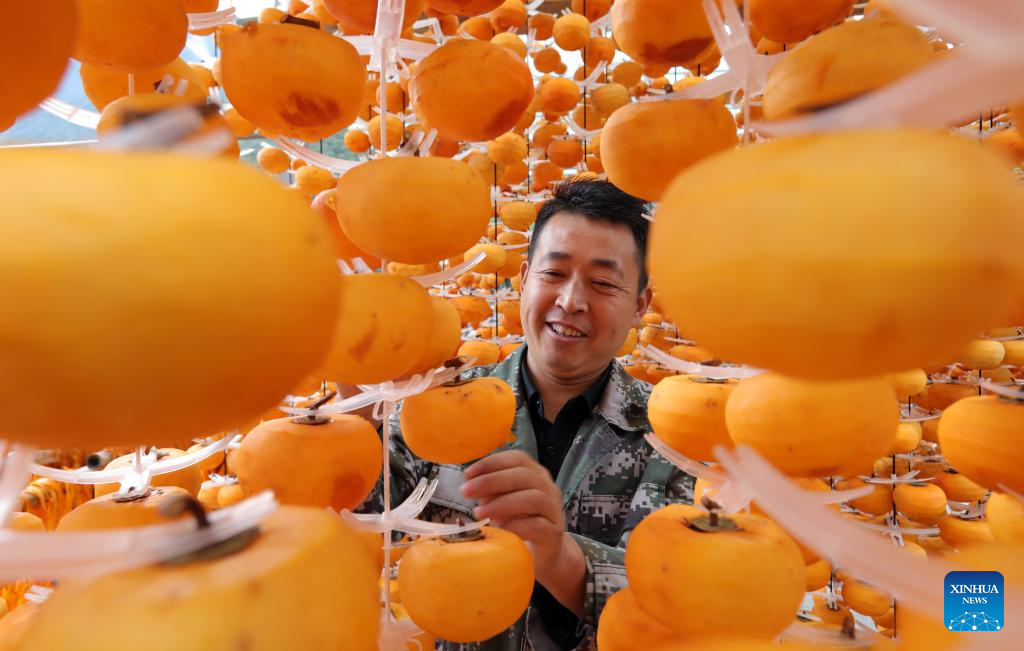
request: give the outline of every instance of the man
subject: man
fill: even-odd
[[[675,469],[646,443],[643,437],[650,430],[645,407],[650,387],[631,378],[613,358],[632,327],[636,326],[651,301],[645,262],[648,223],[645,203],[602,180],[586,179],[563,183],[539,212],[521,274],[521,315],[526,342],[499,365],[472,369],[466,376],[496,376],[508,382],[516,394],[515,443],[466,467],[431,464],[414,458],[402,442],[397,417],[392,422],[393,498],[397,506],[422,476],[438,480],[439,487],[421,518],[441,522],[489,518],[492,524],[518,534],[534,552],[537,583],[528,613],[506,632],[476,646],[441,643],[440,648],[478,648],[482,650],[594,648],[597,619],[608,597],[625,585],[624,548],[629,532],[649,513],[670,501],[692,501],[693,478]],[[379,484],[363,508],[382,509]]]

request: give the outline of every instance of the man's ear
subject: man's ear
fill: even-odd
[[[639,293],[637,300],[636,309],[633,327],[638,327],[643,316],[647,311],[651,303],[653,296],[653,292],[649,286]]]
[[[529,263],[526,259],[521,263],[520,272],[520,294],[526,285],[526,278],[528,274],[529,267]]]

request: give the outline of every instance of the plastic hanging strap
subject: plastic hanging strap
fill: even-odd
[[[278,136],[273,140],[281,149],[298,158],[314,166],[323,168],[340,175],[361,164],[363,161],[355,161],[333,157],[314,152],[296,141],[283,136]]]
[[[90,471],[56,469],[32,463],[30,467],[31,473],[43,477],[47,477],[66,483],[82,485],[116,483],[120,483],[127,473],[134,472],[134,468],[120,468],[112,470]],[[242,438],[236,433],[232,433],[197,451],[179,456],[145,464],[145,468],[154,476],[174,472],[194,465],[217,453],[226,449],[233,440]]]
[[[486,253],[481,251],[471,259],[460,264],[438,272],[417,276],[411,278],[424,287],[428,287],[447,282],[469,271],[481,263],[486,257]]]
[[[376,385],[359,385],[362,393],[340,401],[328,403],[315,410],[299,407],[278,407],[282,412],[294,416],[327,415],[351,412],[387,400],[397,401],[453,379],[470,367],[472,363],[468,362],[456,368],[439,368],[429,370],[422,374],[415,375],[409,380],[402,382],[388,382]]]
[[[976,384],[983,389],[1001,397],[1011,399],[1017,401],[1024,401],[1024,389],[997,384],[990,380],[982,379]]]
[[[1021,36],[1024,25],[1024,3],[1001,0],[973,0],[967,3],[960,0],[892,0],[886,2],[886,8],[915,22],[936,27],[942,33],[977,48],[978,55],[981,59],[997,62],[1009,57],[1020,56],[1024,49]]]
[[[176,144],[197,131],[204,125],[203,117],[195,107],[183,106],[162,111],[142,121],[130,124],[98,142],[92,149],[107,151],[153,150],[163,149]]]
[[[2,527],[11,513],[15,511],[20,502],[20,493],[29,480],[36,448],[23,443],[16,443],[11,444],[11,451],[0,460],[0,500],[0,527]]]
[[[0,530],[0,581],[11,582],[30,576],[37,580],[60,579],[95,576],[167,560],[223,541],[255,527],[278,507],[271,491],[265,491],[232,506],[208,514],[210,526],[198,529],[193,519],[182,519],[165,524],[100,531],[72,532],[67,533]]]
[[[99,122],[99,113],[91,110],[79,108],[71,105],[61,100],[51,97],[40,103],[39,107],[43,110],[69,123],[82,127],[95,130]]]
[[[211,12],[206,12],[188,13],[189,30],[207,29],[231,22],[234,20],[236,12],[235,8],[230,7],[223,10]]]
[[[656,348],[646,345],[637,347],[653,360],[670,369],[686,374],[699,375],[713,379],[744,379],[764,373],[764,370],[743,366],[709,366],[683,360],[673,357]]]

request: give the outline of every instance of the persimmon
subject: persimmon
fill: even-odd
[[[987,395],[965,398],[955,403],[944,411],[938,426],[938,435],[940,446],[948,461],[959,472],[984,488],[999,489],[1001,485],[1018,492],[1024,492],[1024,475],[1019,471],[1024,460],[1024,447],[1021,443],[1020,433],[1024,430],[1024,402]]]
[[[571,12],[557,17],[552,28],[552,35],[557,46],[566,51],[575,51],[582,50],[587,44],[590,39],[590,21],[583,15]]]
[[[473,17],[490,12],[502,4],[502,0],[426,0],[428,6],[435,11],[463,16],[469,16]]]
[[[949,500],[961,502],[978,502],[984,500],[989,491],[953,469],[946,469],[935,475],[934,483],[941,488]]]
[[[891,607],[892,599],[890,595],[864,582],[854,579],[848,579],[843,582],[841,594],[845,603],[852,609],[864,615],[873,617],[885,614]]]
[[[528,66],[519,56],[503,46],[484,41],[452,39],[420,61],[409,82],[409,92],[413,110],[425,126],[437,129],[439,135],[455,140],[484,141],[494,138],[512,128],[529,105],[533,95],[533,82]]]
[[[340,307],[332,344],[321,364],[323,376],[347,384],[361,384],[376,383],[394,379],[408,372],[425,352],[429,335],[425,336],[424,327],[432,324],[433,310],[428,292],[415,281],[394,274],[372,274],[343,275],[340,280]]]
[[[1001,318],[1024,279],[1024,261],[1008,240],[1024,236],[1024,206],[1019,199],[1019,188],[1000,161],[968,140],[933,131],[880,130],[834,133],[779,139],[757,147],[740,148],[711,157],[682,172],[664,194],[652,224],[649,260],[667,316],[686,325],[687,334],[724,358],[807,378],[828,379],[863,377],[914,368],[955,356],[969,340]],[[910,278],[931,278],[925,288],[909,297],[899,288]],[[688,255],[678,256],[679,242],[688,242]],[[852,188],[845,179],[855,172],[859,182]],[[607,158],[608,141],[602,136],[602,150]],[[821,359],[821,350],[830,350],[828,362]],[[808,297],[830,296],[825,303]],[[947,309],[952,299],[959,309]],[[794,282],[804,289],[793,293]]]
[[[702,159],[735,146],[737,142],[736,125],[731,113],[719,102],[712,100],[681,100],[675,101],[634,103],[620,108],[609,119],[601,136],[601,161],[608,174],[609,180],[628,193],[653,201],[659,200],[671,182],[680,172]]]
[[[76,0],[78,26],[74,47],[74,57],[84,63],[124,72],[136,72],[162,67],[172,62],[184,48],[188,29],[188,19],[181,0],[135,0],[128,6],[117,0]]]
[[[370,149],[371,145],[370,136],[364,131],[351,129],[346,131],[344,138],[345,146],[354,153],[364,153]]]
[[[14,531],[46,531],[46,525],[39,516],[26,512],[16,511],[11,513],[4,527]]]
[[[842,476],[879,457],[888,451],[895,437],[898,419],[898,410],[890,387],[884,379],[819,382],[800,380],[772,373],[765,373],[741,381],[732,391],[725,408],[725,419],[730,436],[735,444],[749,444],[784,473],[804,477]]]
[[[372,34],[375,30],[378,7],[377,0],[318,0],[320,4],[336,19],[341,26],[355,33]],[[411,26],[423,11],[425,6],[424,0],[405,0],[402,24],[403,28]]]
[[[218,29],[221,52],[221,86],[235,109],[260,129],[306,141],[329,137],[353,122],[358,114],[366,81],[366,70],[354,46],[344,40],[302,25],[249,23],[240,30]],[[260,75],[253,75],[252,70],[260,70]]]
[[[4,79],[5,89],[0,102],[0,126],[12,122],[20,115],[29,111],[55,91],[68,65],[76,39],[77,13],[75,0],[56,0],[40,4],[32,3],[16,3],[7,5],[3,23],[0,27],[0,78]]]
[[[779,42],[792,43],[798,42],[844,19],[852,10],[854,0],[825,0],[808,4],[799,0],[749,0],[745,8],[749,14],[750,23],[765,36]]]
[[[887,374],[886,377],[892,386],[899,400],[904,401],[924,390],[927,386],[928,377],[924,370],[920,369],[908,369],[910,370]]]
[[[486,299],[481,296],[465,295],[461,295],[455,298],[449,300],[459,314],[462,325],[474,325],[485,320],[493,314],[492,308]]]
[[[186,99],[197,102],[204,101],[208,93],[196,71],[180,58],[176,58],[170,64],[151,70],[145,70],[134,73],[134,93],[153,93],[162,81],[165,75],[170,75],[175,81],[170,90],[175,91],[184,80],[188,82],[183,95]],[[86,63],[82,63],[79,70],[83,91],[98,111],[102,111],[111,102],[129,94],[128,73],[104,68]]]
[[[402,157],[373,160],[353,168],[339,178],[336,205],[340,224],[345,233],[357,246],[383,259],[411,264],[430,263],[461,253],[477,242],[486,229],[492,206],[487,185],[463,163],[443,158]]]
[[[622,85],[628,89],[635,87],[641,80],[643,72],[641,64],[635,61],[627,60],[618,64],[612,69],[611,76],[611,81]]]
[[[163,111],[190,106],[203,109],[203,102],[196,103],[180,96],[161,93],[142,93],[119,98],[107,104],[101,113],[96,129],[97,136],[101,141],[129,123],[133,120],[155,115]],[[214,110],[203,117],[204,125],[182,140],[182,142],[194,142],[210,135],[213,131],[218,130],[229,136],[227,144],[218,153],[236,160],[240,152],[233,128]]]
[[[400,415],[402,435],[409,448],[418,456],[435,463],[464,464],[483,457],[510,440],[512,423],[515,417],[515,396],[507,383],[497,378],[483,377],[470,380],[449,382],[406,399],[403,403]]]
[[[324,190],[315,196],[310,207],[322,217],[332,236],[336,257],[348,261],[358,257],[362,259],[370,268],[376,268],[380,266],[381,260],[356,246],[344,233],[339,224],[335,203],[336,193],[335,188]]]
[[[473,366],[486,366],[494,364],[498,362],[500,358],[500,351],[499,347],[496,343],[489,341],[465,341],[460,345],[457,355],[475,359]]]
[[[686,505],[672,504],[656,511],[641,521],[631,534],[626,548],[625,563],[630,588],[643,609],[679,635],[689,637],[713,636],[726,629],[736,634],[767,639],[776,635],[790,624],[803,597],[806,580],[804,564],[800,552],[790,537],[773,522],[761,516],[741,513],[725,517]],[[771,600],[736,600],[730,596],[752,585],[771,594]]]
[[[12,150],[0,154],[0,169],[6,181],[0,190],[0,270],[8,309],[0,313],[0,365],[0,427],[10,439],[29,441],[41,447],[97,449],[113,445],[158,444],[230,429],[274,405],[321,360],[330,342],[338,300],[337,266],[321,219],[264,174],[233,161],[148,153],[115,153],[80,150]],[[54,381],[65,391],[61,410],[47,406]],[[255,352],[284,348],[289,354],[269,356]],[[170,190],[178,183],[189,186],[189,193]],[[56,182],[65,190],[58,193],[46,191]],[[167,404],[188,406],[168,410]]]
[[[632,59],[642,64],[669,66],[686,65],[701,60],[715,43],[700,0],[619,0],[611,6],[613,35],[620,49]]]
[[[872,492],[865,496],[850,500],[849,504],[859,511],[873,515],[881,515],[892,511],[892,487],[887,484],[869,484],[858,478],[854,478],[847,483],[847,488],[851,490],[867,486],[872,487]]]
[[[893,500],[895,507],[901,514],[914,521],[929,525],[933,525],[937,523],[940,517],[946,513],[947,499],[941,488],[930,483],[917,482],[897,484],[893,491]]]
[[[940,517],[937,523],[940,538],[953,548],[960,550],[970,546],[982,544],[991,543],[995,538],[987,520],[983,519],[967,519],[948,514]]]
[[[900,422],[897,427],[896,437],[889,451],[889,455],[900,454],[906,454],[912,452],[917,448],[921,441],[923,432],[921,425],[917,422]]]
[[[896,80],[931,62],[933,58],[927,36],[915,27],[893,19],[878,19],[866,21],[851,21],[817,35],[795,49],[770,71],[764,94],[763,116],[771,121],[814,111],[851,99]]]
[[[382,145],[381,115],[378,114],[373,116],[367,123],[367,129],[368,137],[372,147],[379,150],[385,145],[388,151],[396,151],[402,144],[404,136],[404,126],[401,120],[397,117],[393,115],[387,115],[384,121],[384,144]]]
[[[467,643],[481,641],[496,635],[514,623],[528,606],[534,585],[534,571],[532,557],[524,542],[515,534],[496,528],[484,526],[475,534],[448,537],[419,539],[406,550],[398,574],[398,584],[401,601],[413,622],[435,637],[458,643]]]
[[[23,649],[61,651],[79,648],[82,641],[68,630],[118,630],[103,645],[115,651],[142,648],[164,651],[186,648],[224,649],[248,646],[253,649],[314,648],[342,648],[354,651],[376,651],[380,608],[374,563],[360,538],[336,516],[321,509],[282,506],[261,522],[258,532],[249,532],[218,553],[200,549],[193,557],[62,583],[59,590],[52,594],[26,634]]]
[[[474,267],[474,271],[480,274],[492,274],[496,272],[504,266],[507,259],[507,253],[504,247],[497,244],[487,243],[479,243],[469,248],[464,255],[464,260],[468,261],[474,258],[480,253],[485,253],[485,258]]]
[[[597,644],[601,651],[632,651],[636,649],[648,649],[659,644],[676,639],[677,635],[673,630],[662,624],[639,606],[630,588],[626,586],[613,594],[606,602],[598,621]]]
[[[308,418],[282,418],[263,422],[245,436],[238,451],[237,472],[242,491],[248,496],[270,489],[281,503],[299,506],[329,507],[337,510],[352,509],[360,505],[372,489],[381,471],[381,441],[374,427],[366,420],[357,416],[343,414]]]
[[[1024,500],[1006,493],[993,493],[986,502],[985,515],[993,535],[996,540],[1007,543],[1024,543]]]
[[[151,485],[157,487],[165,487],[174,486],[182,488],[191,494],[196,496],[205,477],[199,464],[195,464],[176,471],[152,476]],[[135,460],[135,454],[131,453],[112,460],[104,469],[111,470],[131,467]],[[156,451],[157,460],[171,459],[187,454],[183,450],[172,448],[161,448]],[[94,494],[98,497],[118,490],[118,484],[96,484]]]
[[[684,455],[695,460],[705,461],[714,460],[713,448],[717,445],[732,448],[732,441],[727,430],[725,420],[725,404],[731,392],[736,385],[735,381],[717,381],[693,375],[680,375],[669,378],[657,385],[650,395],[648,406],[648,415],[654,432],[669,445]]]
[[[106,491],[95,498],[76,507],[61,518],[57,524],[56,531],[61,532],[111,529],[147,526],[169,522],[168,516],[163,515],[162,510],[168,501],[187,497],[189,493],[185,489],[170,485],[151,488],[143,497],[126,501],[119,498],[111,491]]]
[[[505,226],[511,229],[519,231],[527,231],[536,219],[537,214],[537,210],[534,204],[526,201],[518,201],[505,202],[499,206],[498,213]]]
[[[971,341],[957,357],[956,361],[970,369],[990,370],[998,368],[1003,362],[1006,352],[1003,343],[995,340],[978,338]]]
[[[814,592],[822,589],[826,587],[832,577],[832,567],[828,561],[824,559],[820,559],[815,562],[805,565],[806,578],[805,589],[809,592]]]
[[[454,356],[461,342],[461,324],[459,314],[450,301],[433,295],[431,301],[433,316],[429,339],[423,353],[417,362],[411,368],[412,373],[439,367],[447,360]]]

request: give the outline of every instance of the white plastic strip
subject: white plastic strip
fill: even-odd
[[[32,474],[53,479],[67,483],[83,485],[90,485],[114,483],[120,483],[126,474],[131,471],[131,467],[99,471],[64,470],[52,468],[32,463],[31,468]],[[153,476],[174,472],[196,464],[217,453],[226,449],[230,443],[241,436],[236,434],[225,436],[221,439],[197,451],[176,457],[154,462],[146,466]]]
[[[23,443],[12,443],[10,452],[0,459],[0,528],[5,523],[9,514],[13,512],[20,503],[20,493],[28,482],[36,448]],[[0,440],[0,449],[4,449],[5,442]]]
[[[417,276],[411,278],[424,287],[428,287],[447,282],[469,271],[481,263],[486,257],[486,253],[481,251],[471,259],[460,264],[439,272]]]
[[[281,136],[273,139],[280,147],[280,148],[293,156],[301,159],[312,165],[323,168],[340,175],[361,164],[361,161],[354,161],[328,156],[314,152],[296,141]]]
[[[642,345],[637,348],[653,360],[670,369],[683,373],[702,376],[714,379],[744,379],[764,373],[764,370],[745,366],[708,366],[675,358],[652,346]]]
[[[254,527],[278,507],[271,491],[266,491],[228,508],[220,509],[208,515],[210,527],[201,528],[190,518],[153,526],[69,533],[0,530],[0,581],[10,582],[30,577],[37,580],[62,579],[99,575],[163,561],[215,544]]]
[[[70,123],[79,126],[90,129],[95,129],[99,122],[100,113],[90,110],[76,107],[52,97],[40,102],[39,107],[45,111]]]
[[[376,385],[360,385],[361,393],[343,400],[329,403],[315,410],[301,407],[278,407],[281,411],[292,416],[332,415],[346,413],[388,400],[397,401],[453,379],[470,367],[472,363],[467,363],[455,368],[444,368],[432,369],[422,374],[415,375],[409,380],[397,383],[387,382]]]
[[[212,28],[220,25],[232,22],[235,17],[235,8],[230,7],[223,10],[212,12],[200,12],[187,14],[189,25],[189,30],[206,29]]]
[[[885,7],[918,23],[935,27],[944,35],[978,48],[978,54],[983,58],[994,61],[999,61],[1008,57],[1019,56],[1024,49],[1021,36],[1024,25],[1024,3],[1001,0],[973,0],[967,3],[960,0],[887,0]]]
[[[185,138],[201,128],[204,122],[201,113],[190,105],[159,112],[143,121],[137,122],[120,129],[97,143],[94,149],[108,151],[144,150],[163,149],[179,143]]]
[[[999,396],[1017,401],[1024,401],[1024,390],[1014,387],[997,384],[989,380],[983,379],[976,384],[983,389]]]

